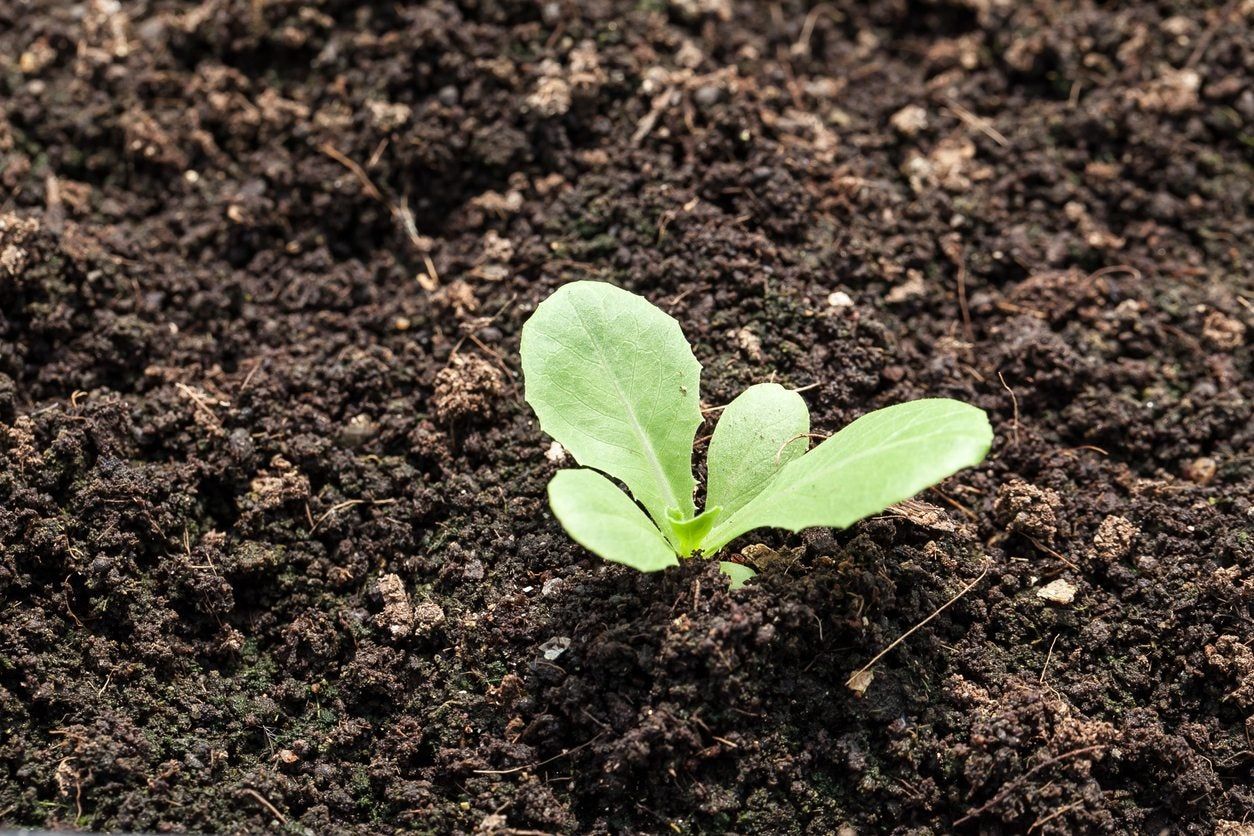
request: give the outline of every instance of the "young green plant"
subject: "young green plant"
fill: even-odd
[[[709,445],[705,507],[697,510],[692,462],[695,432],[703,420],[699,402],[700,366],[676,321],[643,298],[607,283],[580,281],[564,285],[539,305],[522,330],[521,351],[526,397],[545,432],[558,441],[583,468],[558,471],[547,487],[552,512],[575,541],[605,559],[646,572],[662,570],[695,553],[710,558],[743,533],[770,527],[796,531],[817,526],[843,528],[915,495],[961,469],[983,461],[993,436],[984,411],[951,399],[926,399],[898,404],[865,415],[809,450],[809,413],[799,394],[774,383],[752,385],[723,409]],[[749,567],[724,561],[722,568],[737,587],[754,574]],[[630,497],[606,476],[626,484]]]

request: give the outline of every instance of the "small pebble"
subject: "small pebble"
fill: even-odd
[[[1216,477],[1218,467],[1215,459],[1208,457],[1200,457],[1187,464],[1184,469],[1184,475],[1191,481],[1200,485],[1207,485]]]
[[[714,85],[703,85],[696,90],[694,94],[694,99],[697,105],[704,108],[707,108],[717,104],[721,97],[721,91],[719,87]]]
[[[841,309],[853,306],[854,302],[852,298],[845,291],[835,291],[830,294],[827,299],[827,304],[831,307]]]
[[[459,91],[454,85],[446,85],[437,92],[437,100],[442,104],[449,107],[455,106],[459,101]]]
[[[567,651],[571,643],[571,638],[564,636],[560,636],[549,639],[539,646],[544,659],[551,662],[556,660]]]
[[[566,458],[566,450],[559,442],[553,441],[545,452],[545,456],[547,460],[555,464],[561,464]]]
[[[1076,596],[1076,586],[1063,579],[1058,579],[1037,590],[1037,597],[1061,605],[1070,605]]]
[[[908,105],[891,116],[889,120],[891,126],[899,133],[907,137],[912,137],[928,127],[928,119],[927,112],[921,107],[917,105]]]
[[[366,443],[377,435],[379,428],[378,424],[369,416],[364,414],[360,414],[351,418],[342,428],[340,432],[340,442],[350,448],[358,447]]]
[[[244,462],[251,458],[255,451],[255,443],[250,433],[242,427],[232,430],[228,437],[228,447],[231,457],[237,462]]]

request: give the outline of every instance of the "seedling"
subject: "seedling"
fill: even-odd
[[[752,385],[722,411],[708,448],[708,483],[703,510],[697,511],[692,463],[695,432],[703,420],[699,402],[699,365],[676,321],[643,298],[606,283],[580,281],[563,286],[539,305],[522,330],[521,349],[526,399],[536,413],[543,430],[563,445],[582,468],[559,471],[548,484],[548,497],[554,514],[575,541],[603,558],[649,573],[677,565],[680,557],[713,556],[741,534],[767,526],[795,531],[816,526],[843,528],[906,499],[986,457],[993,435],[984,411],[952,399],[926,399],[898,404],[866,414],[810,450],[808,409],[799,394],[774,383]],[[737,587],[754,574],[749,567],[723,561],[722,568]],[[629,497],[607,475],[627,485]]]

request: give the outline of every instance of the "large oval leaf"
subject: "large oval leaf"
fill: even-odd
[[[549,481],[548,492],[551,508],[569,535],[583,547],[607,560],[623,564],[643,572],[657,571],[679,564],[675,552],[658,529],[632,499],[600,473],[586,469],[561,470]]]
[[[701,422],[699,403],[699,366],[677,322],[643,298],[606,283],[580,281],[563,286],[539,305],[522,329],[521,350],[526,400],[533,406],[543,430],[562,444],[580,464],[606,472],[624,482],[662,530],[668,530],[667,511],[675,508],[686,518],[694,514],[691,460],[695,430]]]
[[[721,507],[721,518],[726,519],[759,493],[779,469],[805,453],[809,445],[809,411],[800,395],[777,384],[769,383],[750,386],[722,411],[708,449],[708,484],[706,508]]]
[[[774,527],[795,531],[814,526],[842,528],[906,499],[963,468],[982,462],[992,442],[992,431],[986,416],[979,408],[950,399],[926,399],[891,406],[863,416],[809,452],[780,469],[765,488],[738,511],[718,522],[702,544],[705,555],[713,554],[737,536],[757,528]]]

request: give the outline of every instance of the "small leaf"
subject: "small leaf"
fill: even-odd
[[[815,526],[842,528],[912,496],[962,469],[982,461],[992,443],[992,432],[985,413],[976,407],[949,399],[925,399],[891,406],[865,415],[796,460],[781,468],[761,493],[716,525],[703,544],[704,554],[712,554],[743,533],[762,527],[775,527],[796,531]]]
[[[809,415],[807,407],[800,395],[777,384],[770,383],[750,386],[723,410],[709,445],[707,507],[721,506],[723,518],[731,515],[760,492],[779,469],[805,453],[809,445]]]
[[[740,589],[746,582],[757,574],[752,568],[745,565],[726,561],[720,561],[720,569],[723,574],[728,577],[730,581],[729,588],[732,590]]]
[[[672,547],[636,503],[602,474],[588,469],[560,470],[549,483],[548,492],[551,509],[569,535],[582,546],[606,560],[623,564],[643,572],[651,572],[678,565],[678,560]]]
[[[695,517],[684,520],[677,510],[672,509],[667,513],[673,535],[677,552],[682,556],[689,556],[700,547],[701,543],[721,515],[721,508],[716,506],[707,509]]]
[[[702,420],[699,405],[699,365],[675,320],[639,296],[602,282],[579,281],[563,286],[539,305],[522,330],[521,349],[526,399],[534,409],[544,431],[561,443],[582,466],[596,468],[624,482],[662,530],[669,530],[667,509],[677,508],[686,519],[695,515],[691,461],[695,431]]]

